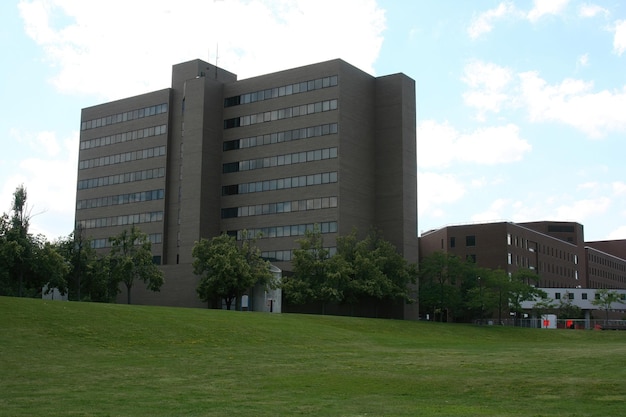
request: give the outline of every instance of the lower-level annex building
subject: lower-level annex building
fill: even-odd
[[[420,256],[424,257],[438,251],[455,255],[464,259],[472,259],[478,266],[493,269],[501,269],[511,274],[522,268],[530,269],[536,271],[539,278],[538,287],[547,288],[594,288],[626,289],[626,240],[602,241],[585,242],[583,225],[573,222],[538,221],[523,223],[502,222],[458,225],[445,227],[423,233],[420,238]]]
[[[241,80],[234,74],[198,59],[172,66],[172,87],[82,109],[75,223],[99,250],[107,251],[108,239],[134,224],[151,238],[155,263],[161,264],[167,281],[159,294],[137,288],[132,300],[138,303],[189,306],[202,306],[196,294],[197,277],[192,274],[192,248],[196,241],[226,232],[240,237],[244,230],[263,236],[257,243],[264,256],[280,269],[289,271],[292,252],[305,231],[318,224],[328,247],[334,247],[336,236],[348,234],[355,228],[364,233],[374,226],[412,263],[418,259],[417,220],[415,81],[402,74],[374,77],[338,59]],[[417,306],[406,306],[404,317],[417,318]]]

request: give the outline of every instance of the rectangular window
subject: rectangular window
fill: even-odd
[[[555,299],[561,299],[561,294],[558,292],[556,292],[555,295]]]
[[[454,248],[456,244],[455,237],[450,237],[450,247],[453,248]]]
[[[475,235],[469,235],[471,236],[466,236],[466,246],[475,246],[476,244],[476,239]]]

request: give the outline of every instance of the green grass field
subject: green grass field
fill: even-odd
[[[626,416],[626,331],[546,330],[288,314],[278,314],[48,301],[0,297],[0,416],[466,416]]]

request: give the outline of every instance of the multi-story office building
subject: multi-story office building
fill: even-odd
[[[522,268],[534,270],[538,275],[538,286],[545,288],[603,288],[626,289],[626,241],[584,242],[583,225],[572,222],[542,222],[519,223],[505,222],[450,226],[424,233],[420,236],[420,255],[424,257],[438,251],[473,260],[479,266],[494,269],[501,269],[511,274]]]
[[[256,242],[264,256],[280,269],[289,271],[292,252],[306,230],[318,225],[328,247],[333,248],[337,236],[350,233],[354,228],[363,233],[375,227],[410,261],[417,262],[415,82],[403,74],[373,77],[339,59],[237,81],[237,75],[196,59],[173,66],[171,88],[82,109],[81,124],[76,221],[98,249],[106,250],[108,239],[133,223],[150,237],[155,261],[162,265],[167,281],[160,293],[149,293],[138,287],[135,302],[174,305],[201,305],[194,290],[198,281],[191,269],[193,243],[226,232],[241,238],[243,233],[263,236]],[[416,318],[416,306],[406,306],[406,318]]]

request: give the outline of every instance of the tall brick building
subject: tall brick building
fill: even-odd
[[[355,228],[364,233],[374,226],[412,263],[418,260],[416,191],[415,82],[401,73],[376,78],[338,59],[242,80],[234,74],[198,59],[173,66],[171,88],[82,109],[77,192],[76,223],[99,250],[106,251],[109,237],[134,224],[151,238],[155,263],[161,264],[167,281],[159,294],[136,288],[135,302],[170,305],[201,306],[195,292],[197,280],[191,269],[193,243],[226,232],[241,238],[244,230],[263,236],[257,243],[264,256],[280,269],[289,271],[293,249],[306,230],[318,224],[330,249],[334,248],[336,236],[348,234]],[[417,318],[416,306],[406,306],[404,317]]]

